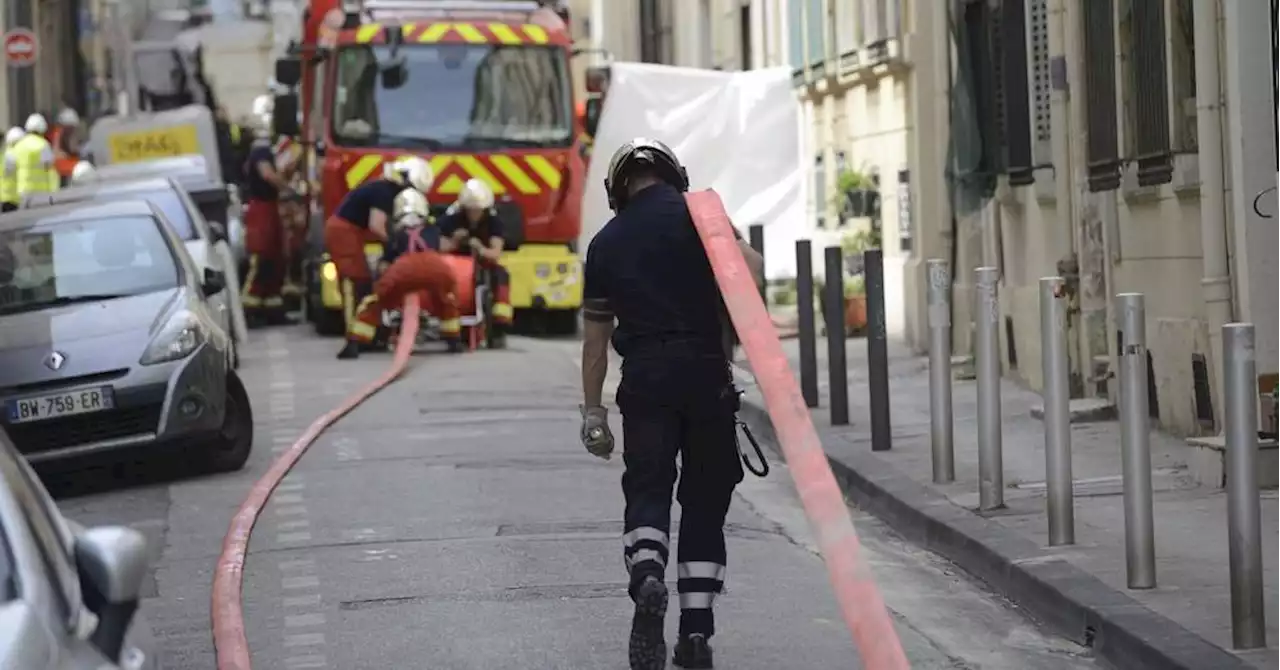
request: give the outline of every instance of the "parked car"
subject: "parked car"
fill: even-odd
[[[126,527],[99,527],[86,529],[65,520],[35,474],[0,429],[0,670],[154,670],[162,667],[155,641],[144,617],[138,612],[143,581],[148,569],[146,540],[140,532]]]
[[[26,208],[92,201],[146,200],[155,204],[182,239],[189,253],[200,269],[209,268],[222,273],[224,277],[236,271],[234,267],[229,265],[231,256],[227,245],[225,229],[220,226],[212,227],[201,212],[200,207],[175,178],[144,178],[139,180],[117,182],[101,181],[24,198],[22,207]],[[233,336],[232,357],[233,365],[238,367],[239,361],[237,342],[247,340],[240,292],[229,282],[219,293],[208,296],[220,326]]]
[[[0,355],[0,419],[18,449],[34,463],[100,455],[126,449],[147,448],[177,451],[216,472],[242,468],[252,448],[253,426],[249,396],[231,364],[232,340],[205,299],[226,289],[221,271],[197,268],[174,227],[165,222],[159,207],[138,199],[104,203],[96,202],[21,210],[0,219]]]

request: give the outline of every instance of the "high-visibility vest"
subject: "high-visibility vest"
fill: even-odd
[[[15,156],[17,189],[20,197],[35,193],[47,193],[59,190],[60,179],[54,167],[54,153],[51,145],[45,138],[36,133],[29,133],[16,143],[9,152]]]
[[[5,148],[4,152],[0,154],[0,203],[10,203],[15,204],[20,201],[17,184],[16,158],[11,148]]]

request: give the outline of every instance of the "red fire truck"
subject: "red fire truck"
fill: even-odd
[[[577,252],[585,167],[580,154],[581,121],[575,113],[570,65],[573,54],[567,12],[546,1],[483,0],[311,0],[304,14],[303,42],[277,63],[276,82],[292,90],[275,98],[274,121],[277,133],[296,136],[307,149],[310,177],[321,187],[313,207],[307,312],[319,332],[341,333],[342,309],[335,268],[324,251],[319,228],[351,188],[382,175],[383,164],[409,154],[427,159],[437,175],[429,200],[438,211],[452,203],[466,179],[481,178],[494,189],[509,238],[502,262],[511,275],[511,301],[519,320],[537,315],[551,332],[573,333],[582,299],[581,266]],[[381,252],[373,242],[366,249],[372,258]]]

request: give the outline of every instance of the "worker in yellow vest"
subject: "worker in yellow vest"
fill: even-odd
[[[17,167],[16,156],[12,151],[13,147],[24,137],[25,132],[22,128],[15,126],[10,129],[4,137],[3,149],[0,153],[0,212],[10,212],[18,209],[20,201],[17,184]]]
[[[48,123],[41,114],[32,114],[27,120],[25,125],[26,135],[6,153],[14,156],[17,170],[17,184],[19,199],[31,194],[56,192],[60,186],[60,177],[55,168],[55,154],[52,146],[44,135],[48,130]]]

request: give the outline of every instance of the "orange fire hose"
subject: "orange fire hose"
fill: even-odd
[[[709,190],[686,195],[691,215],[705,248],[729,313],[763,395],[767,409],[808,518],[813,529],[841,609],[867,670],[907,670],[909,666],[890,616],[863,554],[849,513],[771,319],[736,242],[731,222],[717,193]]]
[[[339,406],[316,419],[291,447],[281,454],[262,477],[256,482],[234,517],[227,532],[216,566],[211,599],[211,612],[214,644],[218,670],[251,670],[251,659],[245,629],[241,599],[244,564],[252,530],[274,489],[321,434],[345,415],[394,381],[406,369],[417,334],[420,308],[418,295],[407,296],[403,308],[402,331],[396,347],[392,365],[382,376],[345,400]]]

